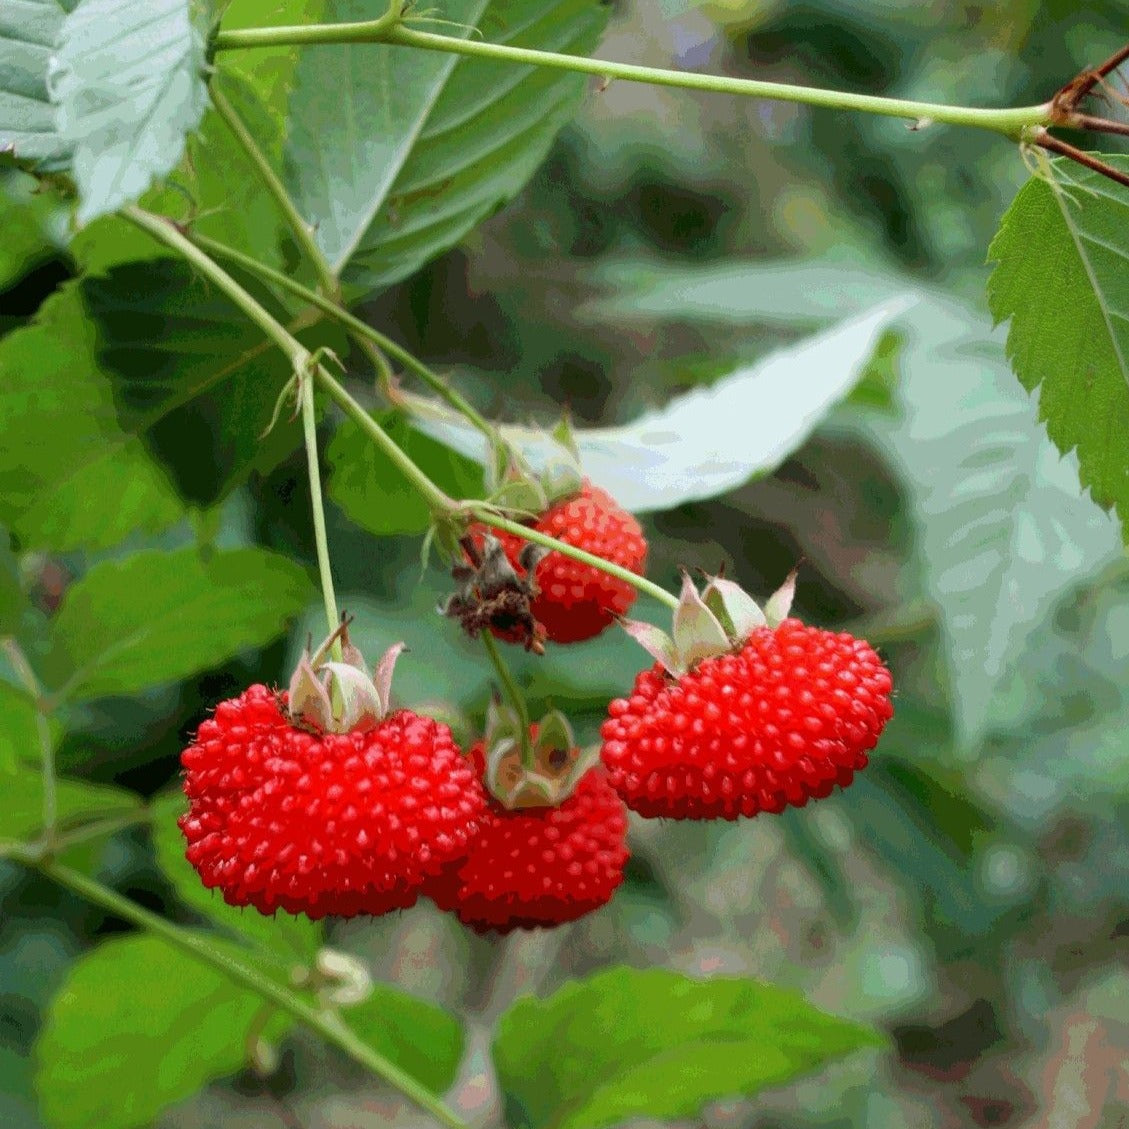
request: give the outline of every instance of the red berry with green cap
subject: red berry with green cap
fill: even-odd
[[[806,804],[852,782],[892,714],[890,673],[869,644],[846,633],[826,631],[787,617],[793,577],[763,611],[733,583],[714,578],[701,598],[687,579],[671,638],[649,625],[629,624],[628,629],[660,659],[637,676],[630,696],[612,701],[602,729],[602,757],[613,785],[629,807],[645,816],[685,819],[734,819]]]

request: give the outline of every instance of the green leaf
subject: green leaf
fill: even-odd
[[[0,528],[0,637],[15,634],[26,604],[26,600],[20,578],[17,560],[11,549],[7,532]]]
[[[47,78],[49,62],[56,48],[67,9],[73,6],[73,0],[65,5],[58,0],[7,0],[0,14],[0,109],[0,153],[9,152],[18,160],[40,171],[53,171],[68,168],[71,158],[71,144],[59,134],[54,106],[48,93]]]
[[[345,1022],[365,1042],[433,1092],[442,1094],[453,1082],[464,1050],[464,1033],[461,1023],[442,1008],[384,984],[374,984],[372,995],[362,1003],[341,1012]]]
[[[42,828],[43,795],[41,774],[37,768],[21,765],[0,780],[0,840],[24,840],[33,838]],[[113,787],[60,778],[56,783],[56,810],[60,824],[127,814],[138,808],[140,801],[136,794]],[[38,757],[39,745],[37,736],[31,751]]]
[[[895,461],[910,488],[925,587],[938,606],[952,684],[959,739],[973,745],[985,731],[993,697],[1033,631],[1071,587],[1119,554],[1117,526],[1081,494],[1072,460],[1063,460],[1046,438],[1027,395],[1014,382],[986,325],[967,309],[931,295],[918,304],[909,322],[913,335],[902,350],[898,416],[872,419],[870,426],[880,449]]]
[[[707,1102],[727,1097],[748,1096],[806,1074],[849,1052],[884,1042],[871,1028],[817,1011],[796,992],[753,981],[721,978],[701,982],[667,970],[640,971],[619,967],[569,985],[547,1000],[521,999],[500,1019],[492,1051],[505,1098],[508,1120],[515,1129],[596,1129],[635,1117],[669,1119],[694,1117]]]
[[[120,425],[126,433],[140,437],[169,471],[181,494],[202,507],[214,505],[253,472],[270,470],[300,442],[300,428],[284,415],[264,439],[277,399],[292,371],[288,360],[231,301],[199,281],[182,261],[164,259],[116,267],[105,278],[87,278],[82,287],[84,302],[99,331],[99,360],[112,379]],[[269,300],[266,308],[284,317]]]
[[[1039,392],[1039,414],[1056,446],[1065,453],[1077,450],[1081,480],[1101,507],[1117,509],[1125,538],[1129,540],[1129,326],[1129,190],[1071,162],[1052,162],[1050,178],[1033,178],[1018,194],[988,252],[997,265],[988,283],[989,304],[996,321],[1011,319],[1006,351],[1024,388]],[[1122,171],[1129,171],[1129,156],[1102,157]]]
[[[403,474],[380,450],[360,427],[350,419],[344,419],[325,453],[331,472],[328,488],[329,495],[357,525],[376,535],[411,534],[425,532],[433,519],[429,508]],[[414,430],[402,414],[390,411],[378,414],[374,417],[390,436],[437,485],[454,498],[482,497],[485,491],[482,467],[433,439]]]
[[[229,906],[218,891],[205,888],[198,874],[185,858],[185,840],[175,820],[188,808],[184,794],[178,791],[156,797],[152,803],[151,835],[159,866],[174,887],[178,896],[190,907],[236,935],[273,950],[282,950],[289,960],[301,953],[312,959],[320,943],[321,931],[317,924],[304,917],[293,917],[284,913],[266,916],[251,908]]]
[[[0,446],[0,520],[7,524],[24,548],[66,549],[111,547],[133,533],[154,533],[176,523],[184,515],[183,505],[163,472],[151,461],[138,437],[122,429],[117,418],[111,385],[97,358],[97,331],[85,314],[77,284],[68,284],[45,302],[35,323],[4,338],[0,345],[0,414],[5,422],[5,440]]]
[[[218,664],[246,649],[262,646],[278,636],[311,596],[310,580],[303,569],[286,558],[262,549],[233,550],[202,558],[193,547],[174,552],[148,551],[97,565],[69,589],[51,625],[48,653],[44,662],[48,682],[74,700],[127,693],[185,677]]]
[[[238,988],[219,972],[193,961],[157,938],[135,936],[106,942],[76,963],[49,1009],[35,1049],[41,1115],[52,1129],[126,1129],[149,1125],[162,1109],[195,1093],[210,1080],[232,1074],[245,1065],[247,1031],[263,1005],[257,996]]]
[[[357,285],[376,290],[402,278],[451,245],[520,189],[546,154],[556,132],[573,115],[587,82],[583,77],[545,68],[499,67],[491,62],[394,47],[361,44],[304,49],[299,63],[292,100],[287,162],[290,186],[333,268]],[[449,33],[466,35],[478,27],[490,41],[584,55],[597,44],[608,10],[587,0],[452,0],[441,15],[458,26]],[[328,0],[326,21],[369,20],[378,14],[370,0]]]
[[[186,136],[199,125],[207,104],[203,38],[191,21],[188,0],[82,0],[63,22],[53,63],[51,99],[58,105],[58,131],[64,141],[74,146],[73,174],[79,190],[78,220],[82,224],[138,199],[153,180],[171,171],[182,157]]]
[[[16,772],[21,763],[38,760],[41,750],[38,726],[38,712],[32,699],[20,688],[5,681],[0,681],[0,774]],[[0,782],[0,790],[5,785]]]
[[[216,64],[221,74],[240,79],[252,89],[269,113],[273,123],[270,141],[256,132],[256,142],[272,159],[280,158],[288,101],[301,51],[290,46],[221,52],[217,57]],[[222,22],[225,31],[266,26],[306,26],[325,22],[325,0],[233,0],[222,8]],[[230,86],[225,80],[224,91],[230,96]]]

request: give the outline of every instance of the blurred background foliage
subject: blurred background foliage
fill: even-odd
[[[869,768],[848,791],[804,810],[730,826],[638,822],[628,883],[608,909],[571,928],[500,944],[475,938],[424,906],[398,917],[335,926],[333,942],[366,958],[379,976],[469,1015],[472,1045],[455,1093],[462,1109],[485,1117],[498,1100],[485,1074],[484,1031],[517,991],[542,990],[611,962],[753,976],[800,988],[820,1007],[870,1019],[893,1036],[894,1054],[871,1053],[755,1102],[715,1105],[702,1120],[712,1127],[1121,1126],[1129,1111],[1129,569],[1100,513],[1059,486],[1064,465],[1037,433],[1025,398],[987,338],[984,253],[1002,212],[1028,173],[1013,147],[975,131],[907,128],[896,121],[619,83],[595,89],[523,194],[455,249],[367,304],[364,316],[444,372],[481,406],[510,420],[544,419],[565,403],[579,423],[621,422],[866,305],[865,278],[928,295],[937,318],[967,322],[962,368],[998,374],[963,399],[915,328],[889,331],[856,390],[777,471],[723,496],[645,515],[654,578],[671,585],[679,567],[725,568],[754,592],[767,592],[803,557],[797,611],[808,621],[866,632],[895,670],[898,710]],[[603,56],[929,100],[998,105],[1035,103],[1125,39],[1125,3],[775,0],[617,0]],[[418,537],[374,537],[331,506],[330,533],[340,603],[356,615],[361,648],[408,639],[397,682],[401,700],[438,709],[466,739],[479,723],[490,678],[476,651],[433,613],[447,580],[420,567]],[[255,680],[280,681],[322,613],[314,602],[287,638],[203,675],[131,697],[93,700],[77,711],[58,753],[65,773],[152,794],[177,781],[179,751],[211,705]],[[43,1007],[78,954],[125,924],[16,867],[0,864],[0,1125],[38,1127],[28,1056]],[[378,1125],[419,1117],[300,1035],[266,1084],[241,1075],[162,1116],[161,1125]],[[0,335],[24,323],[74,268],[64,248],[64,218],[18,174],[5,174],[0,212]],[[126,546],[187,544],[202,532],[220,546],[268,545],[314,567],[304,467],[297,454],[188,526]],[[535,705],[562,707],[592,741],[606,707],[644,663],[631,642],[614,636],[517,664]],[[133,899],[184,922],[193,916],[157,868],[147,832],[135,828],[91,850],[86,864]],[[21,557],[38,618],[51,614],[67,585],[108,553]],[[1033,526],[1066,527],[1053,561],[1027,551],[1025,506]],[[975,437],[1002,412],[1022,415],[1021,440]],[[184,459],[184,433],[169,428],[153,439],[170,465]],[[914,411],[932,413],[928,445],[904,423]],[[757,272],[776,259],[793,264],[775,276]]]

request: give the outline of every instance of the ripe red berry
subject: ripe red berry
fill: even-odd
[[[530,807],[508,810],[490,796],[480,834],[474,839],[465,858],[428,886],[427,892],[442,909],[454,912],[464,924],[481,933],[556,926],[578,918],[606,904],[621,883],[629,854],[626,844],[627,820],[625,807],[599,765],[583,774],[574,791],[557,807]],[[484,748],[480,742],[470,753],[479,772],[483,772]]]
[[[279,908],[314,918],[381,913],[414,905],[424,882],[465,852],[484,810],[485,796],[478,778],[444,725],[406,710],[392,714],[371,728],[317,736],[295,727],[280,709],[279,697],[262,685],[253,685],[239,697],[220,704],[182,757],[190,809],[178,822],[188,841],[187,857],[209,888],[218,887],[230,905],[252,905],[267,915]]]
[[[602,729],[602,755],[615,788],[631,808],[645,816],[691,819],[748,817],[762,811],[779,812],[788,805],[803,806],[809,798],[827,796],[836,784],[846,787],[866,761],[891,713],[892,676],[867,642],[787,619],[777,628],[757,627],[738,651],[706,658],[681,677],[673,678],[659,664],[637,675],[631,697],[613,701]]]
[[[636,590],[628,583],[554,551],[542,557],[533,574],[540,591],[531,604],[532,615],[544,626],[547,638],[558,643],[573,643],[594,637],[610,625],[616,616],[625,614],[636,598]],[[585,480],[579,494],[554,504],[532,523],[532,528],[639,574],[644,571],[648,548],[638,521],[606,492]],[[528,542],[514,535],[494,530],[513,566],[520,570],[519,555]]]

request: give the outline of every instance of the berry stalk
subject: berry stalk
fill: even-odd
[[[486,503],[466,503],[464,509],[484,525],[507,532],[525,540],[555,551],[574,560],[591,566],[629,584],[642,594],[647,595],[673,609],[678,608],[678,598],[672,593],[644,577],[618,565],[527,526],[504,517]]]
[[[329,632],[335,633],[341,621],[336,602],[329,552],[317,446],[316,418],[313,383],[309,373],[298,376],[297,393],[300,402],[304,437],[318,568]],[[341,660],[341,643],[336,638],[332,645],[335,658]]]
[[[494,639],[489,631],[483,631],[480,636],[490,661],[494,668],[510,705],[516,713],[520,723],[521,758],[523,767],[531,770],[534,766],[533,748],[530,738],[530,720],[527,705],[523,694],[513,678],[512,674],[504,660]]]

